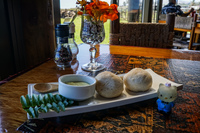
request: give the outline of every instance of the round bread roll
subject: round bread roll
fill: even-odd
[[[105,72],[102,72],[95,77],[97,81],[96,88],[96,92],[97,90],[98,94],[106,98],[111,98],[116,97],[120,95],[121,95],[121,94],[123,90],[123,80],[119,77],[111,72],[107,71],[103,71]]]
[[[133,69],[126,74],[123,79],[124,84],[126,89],[128,89],[128,90],[136,92],[141,91],[145,91],[149,90],[152,85],[152,76],[146,71],[140,68],[135,68]]]

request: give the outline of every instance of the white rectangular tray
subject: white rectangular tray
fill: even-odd
[[[165,84],[166,82],[171,83],[172,86],[177,86],[179,90],[180,89],[181,89],[183,85],[181,84],[175,83],[157,74],[150,69],[146,69],[146,71],[150,73],[153,79],[153,83],[151,88],[149,91],[145,92],[140,92],[136,93],[132,92],[131,93],[124,90],[121,96],[114,98],[110,99],[104,98],[100,96],[96,93],[95,94],[93,97],[87,100],[79,102],[79,105],[66,108],[65,112],[60,111],[62,112],[57,113],[53,111],[52,111],[45,113],[39,113],[39,117],[37,118],[45,118],[52,117],[65,116],[69,115],[82,113],[100,110],[110,108],[128,104],[137,102],[153,98],[157,97],[157,91],[160,83],[161,83]],[[35,84],[28,84],[28,94],[30,95],[37,94],[35,95],[41,94],[35,91],[34,92],[33,85]],[[27,114],[28,119],[31,119],[31,117]],[[118,76],[122,76],[125,74],[121,74]],[[55,94],[59,92],[54,92]],[[55,84],[59,84],[57,83],[52,83]]]

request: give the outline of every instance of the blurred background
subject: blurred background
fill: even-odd
[[[158,21],[158,15],[161,11],[162,7],[168,4],[168,0],[117,0],[118,6],[118,10],[120,13],[120,21],[121,23],[134,22],[141,22],[139,23],[146,22],[157,23]],[[70,21],[73,16],[75,15],[75,11],[77,10],[76,5],[76,0],[60,0],[60,9],[61,9],[60,13],[61,19],[61,24],[65,21]],[[197,13],[199,13],[200,7],[200,0],[177,0],[177,4],[180,5],[183,12],[187,12],[193,7]],[[79,36],[80,32],[80,17],[77,17],[75,21],[74,22],[76,26],[76,32],[75,39],[77,43],[78,44],[82,43]],[[101,43],[103,44],[108,44],[109,40],[110,21],[106,21],[105,26],[106,36],[104,42]],[[109,4],[113,1],[109,0],[102,0],[108,2]]]

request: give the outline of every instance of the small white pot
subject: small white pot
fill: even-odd
[[[59,83],[59,85],[58,90],[61,95],[69,99],[75,100],[78,101],[82,101],[92,97],[93,95],[94,97],[96,84],[96,79],[92,77],[83,75],[69,74],[59,77],[58,81]],[[67,84],[65,83],[68,82],[78,82],[76,81],[82,82],[86,82],[90,84],[91,85],[83,86],[75,86]]]

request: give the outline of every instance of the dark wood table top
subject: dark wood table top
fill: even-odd
[[[58,131],[81,132],[130,132],[136,131],[143,132],[143,131],[150,132],[163,131],[161,132],[170,131],[179,132],[183,131],[190,132],[200,132],[199,128],[200,124],[193,121],[187,125],[180,124],[179,127],[173,127],[173,122],[177,121],[173,119],[178,118],[173,115],[180,115],[180,121],[189,123],[189,114],[185,115],[183,109],[178,110],[178,105],[182,106],[179,98],[177,102],[177,107],[173,113],[168,117],[164,117],[164,115],[157,113],[155,105],[156,105],[155,100],[150,100],[143,103],[136,103],[132,109],[128,106],[89,113],[86,113],[81,115],[74,115],[75,119],[68,116],[60,118],[48,119],[43,122],[43,127],[39,127],[42,132],[55,126],[55,128],[51,130],[53,133],[56,128],[63,129]],[[16,132],[17,128],[27,120],[27,115],[20,103],[20,95],[27,95],[27,85],[31,83],[36,83],[57,82],[59,77],[65,74],[78,73],[89,74],[82,71],[80,66],[89,61],[89,46],[85,44],[79,46],[79,53],[76,62],[73,62],[72,68],[67,68],[64,70],[59,70],[52,59],[32,69],[0,86],[0,132]],[[153,48],[147,48],[128,46],[97,45],[98,52],[97,53],[97,57],[102,57],[102,59],[96,59],[103,63],[105,58],[108,62],[114,60],[120,66],[121,61],[121,67],[115,67],[115,65],[105,65],[111,69],[118,71],[122,68],[126,73],[128,70],[125,65],[133,65],[130,67],[140,67],[153,69],[163,76],[175,81],[179,81],[178,69],[175,64],[182,66],[181,61],[188,62],[188,67],[194,63],[199,64],[200,58],[200,52],[188,50],[177,50]],[[193,92],[189,95],[195,100],[192,101],[197,104],[194,111],[188,104],[188,108],[183,108],[186,110],[192,110],[198,114],[192,117],[197,117],[196,122],[199,122],[200,98],[199,91],[195,93]],[[186,85],[191,84],[198,86],[200,86],[197,82],[192,82],[192,77],[196,75],[192,71],[192,69],[197,71],[199,66],[193,66],[194,68],[189,69],[187,75],[190,75],[189,79],[191,83],[188,82]],[[163,67],[162,73],[157,62],[163,61],[162,66],[167,66],[169,67]],[[129,62],[132,60],[138,60],[140,63],[132,64]],[[147,64],[149,62],[155,62],[154,65],[150,64],[145,66],[141,63]],[[68,119],[73,119],[73,120],[66,122],[61,118]],[[147,119],[146,125],[139,122]],[[119,110],[123,113],[116,113],[115,110]],[[181,94],[186,93],[186,91],[181,91]],[[142,117],[144,112],[146,112],[144,117]],[[141,116],[136,118],[135,115]],[[119,59],[123,59],[118,63]],[[137,111],[139,107],[141,111]],[[135,125],[133,121],[137,121]],[[190,88],[189,87],[184,89],[186,90]],[[160,122],[165,124],[158,124]],[[168,65],[165,65],[167,61]],[[133,122],[131,125],[130,122]],[[188,96],[189,92],[187,92]]]

